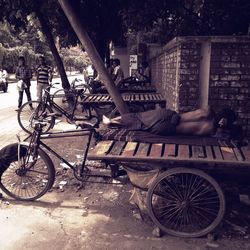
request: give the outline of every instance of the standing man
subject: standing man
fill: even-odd
[[[51,67],[49,67],[46,63],[45,58],[42,56],[40,56],[39,59],[39,65],[37,69],[37,95],[38,101],[41,101],[43,92],[49,85],[49,81],[50,83],[52,80],[52,71]]]
[[[113,73],[113,80],[115,84],[115,85],[119,87],[122,82],[122,81],[124,78],[124,74],[122,69],[120,65],[120,60],[116,58],[116,59],[113,60],[113,64],[114,68]]]
[[[22,85],[18,85],[19,98],[18,99],[18,109],[15,110],[18,111],[22,104],[23,98],[23,91],[25,91],[27,98],[28,101],[31,101],[30,86],[31,85],[30,81],[32,77],[32,73],[31,69],[27,66],[25,62],[25,58],[22,56],[21,55],[18,59],[18,66],[16,70],[16,78],[20,83]],[[32,104],[30,104],[31,109],[32,108]]]

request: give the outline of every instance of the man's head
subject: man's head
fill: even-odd
[[[24,56],[20,56],[18,59],[18,65],[20,66],[25,65],[25,60]]]
[[[117,58],[113,60],[113,65],[116,66],[120,65],[120,60]]]
[[[216,125],[221,128],[230,128],[235,121],[237,120],[237,116],[233,110],[228,107],[226,107],[217,113],[217,114],[215,118]]]
[[[39,56],[38,60],[39,58],[39,64],[43,65],[46,64],[44,56]]]

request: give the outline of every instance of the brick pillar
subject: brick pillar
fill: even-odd
[[[209,90],[210,70],[211,50],[211,41],[209,38],[209,40],[201,42],[201,56],[200,61],[199,80],[199,107],[203,108],[208,106],[209,96]]]

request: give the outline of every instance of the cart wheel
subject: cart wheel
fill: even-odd
[[[155,224],[168,234],[180,237],[199,237],[205,235],[214,229],[220,222],[224,216],[225,208],[225,200],[223,192],[216,181],[211,177],[202,171],[194,169],[176,168],[167,171],[158,176],[152,184],[148,191],[147,204],[151,218]]]

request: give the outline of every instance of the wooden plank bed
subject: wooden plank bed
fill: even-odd
[[[176,143],[172,142],[161,142],[163,143],[155,142],[154,143],[146,142],[148,143],[137,141],[138,142],[130,141],[105,140],[98,143],[93,150],[88,153],[88,159],[93,160],[100,160],[136,162],[151,162],[155,163],[159,162],[164,163],[170,162],[197,163],[222,164],[222,165],[241,166],[249,167],[250,171],[250,149],[238,148],[231,145],[220,145],[219,141],[215,144],[211,144],[211,142],[208,138],[208,145],[201,142],[195,142],[187,144],[185,141],[181,142],[179,138]]]
[[[133,85],[129,85],[127,86],[122,86],[119,88],[119,92],[122,93],[154,93],[156,92],[156,88],[153,86],[149,86]],[[108,93],[106,88],[100,88],[99,90],[98,88],[98,93],[102,94],[106,94]]]
[[[166,105],[166,101],[162,95],[158,93],[123,93],[122,96],[123,100],[128,103],[139,104],[146,104],[150,103],[154,104],[158,104],[163,107],[167,106]],[[100,105],[113,104],[113,101],[111,96],[107,94],[86,94],[84,98],[82,100],[82,104],[85,105],[92,105],[96,104]]]
[[[123,93],[122,96],[123,99],[127,104],[130,110],[130,112],[137,112],[144,111],[149,109],[153,109],[158,105],[162,108],[166,108],[166,101],[162,95],[158,93]],[[106,108],[105,114],[112,114],[113,117],[119,115],[111,96],[107,94],[86,94],[81,101],[81,103],[84,109],[87,110],[90,115],[91,115],[91,111],[92,109],[96,111],[97,115],[101,117],[103,113],[102,113]]]

